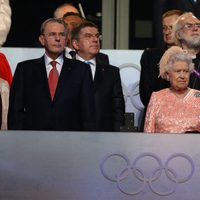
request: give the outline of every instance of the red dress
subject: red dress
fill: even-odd
[[[9,86],[11,86],[13,75],[12,77],[12,72],[9,64],[7,60],[5,55],[2,53],[0,53],[0,77],[5,80],[9,83]]]

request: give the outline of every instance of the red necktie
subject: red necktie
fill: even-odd
[[[50,64],[51,64],[53,68],[51,70],[49,74],[49,78],[48,79],[50,92],[52,100],[53,100],[57,85],[59,76],[58,69],[57,71],[56,64],[58,62],[54,61],[51,61]]]

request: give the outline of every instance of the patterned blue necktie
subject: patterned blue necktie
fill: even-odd
[[[84,63],[89,64],[87,65],[94,64],[92,62],[88,61],[84,61]]]

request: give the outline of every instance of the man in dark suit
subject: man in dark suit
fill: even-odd
[[[71,31],[77,26],[81,23],[85,21],[86,19],[82,17],[79,13],[72,12],[68,12],[63,15],[63,20],[67,27],[69,34],[68,33],[67,45],[65,49],[65,54],[67,58],[73,59],[75,58],[76,52],[73,47],[71,41]],[[96,59],[101,62],[104,62],[101,64],[109,64],[109,60],[108,55],[104,54],[100,52],[99,51],[96,55]],[[72,52],[74,53],[71,53]]]
[[[186,51],[192,56],[195,69],[193,73],[191,73],[189,87],[191,88],[200,90],[200,20],[191,12],[186,12],[180,16],[174,25],[173,33],[174,37],[175,44],[180,47]]]
[[[94,101],[92,77],[90,68],[85,64],[79,61],[68,59],[64,56],[64,50],[66,43],[67,30],[65,25],[62,20],[50,18],[44,22],[41,27],[41,33],[39,37],[40,42],[45,48],[45,54],[41,58],[24,61],[18,64],[14,76],[10,93],[8,119],[8,129],[13,130],[60,130],[71,131],[94,130]],[[50,85],[52,85],[52,80],[49,79],[54,79],[53,84],[55,91],[50,89]],[[56,62],[56,66],[51,65],[52,61]],[[58,83],[55,82],[58,77]]]
[[[140,63],[141,65],[140,82],[139,84],[140,98],[145,108],[144,111],[143,118],[141,124],[140,131],[143,131],[144,120],[146,111],[151,95],[153,91],[157,91],[161,89],[169,87],[169,82],[159,77],[159,62],[166,49],[173,45],[174,45],[174,43],[172,35],[172,27],[175,22],[178,18],[183,12],[179,10],[172,10],[165,12],[162,16],[162,22],[163,38],[165,43],[165,47],[163,48],[154,48],[148,49],[144,51],[141,57]]]
[[[77,52],[76,59],[77,59],[83,62],[86,62],[90,65],[93,77],[94,83],[95,101],[96,123],[96,131],[120,131],[120,127],[124,125],[124,120],[125,104],[122,89],[119,68],[110,65],[105,62],[107,58],[103,53],[100,58],[95,56],[99,53],[100,47],[100,34],[97,27],[94,23],[85,21],[78,26],[72,30],[72,44]]]
[[[147,107],[152,93],[153,91],[157,91],[161,89],[165,88],[169,86],[168,82],[159,77],[159,67],[158,69],[159,62],[166,49],[173,45],[174,45],[174,43],[172,33],[172,27],[175,22],[178,18],[183,12],[179,10],[170,10],[163,14],[162,22],[163,26],[163,38],[165,43],[165,47],[163,48],[154,48],[148,49],[144,51],[141,57],[140,64],[141,64],[140,83],[140,97],[142,102],[145,107]]]

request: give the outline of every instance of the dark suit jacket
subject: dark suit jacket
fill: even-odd
[[[190,78],[189,87],[195,89],[200,90],[200,79],[196,74],[192,73],[190,76]],[[197,71],[200,72],[200,51],[196,56],[195,60],[194,58],[193,60],[194,66]]]
[[[157,91],[164,88],[169,87],[169,83],[160,77],[158,79],[159,73],[159,62],[162,56],[165,51],[165,49],[153,48],[152,49],[148,49],[143,52],[140,62],[141,66],[140,81],[139,86],[140,98],[144,106],[147,107],[152,93],[153,91]]]
[[[98,64],[103,66],[104,65],[108,65],[109,63],[109,59],[108,55],[100,52],[96,55],[96,61]]]
[[[8,129],[17,130],[63,130],[67,131],[92,130],[94,129],[94,99],[91,69],[85,64],[79,61],[75,61],[70,59],[64,58],[64,62],[62,68],[59,79],[54,99],[51,101],[46,70],[45,66],[44,57],[40,57],[42,58],[24,61],[18,64],[15,72],[10,92],[8,119]]]
[[[124,126],[124,119],[125,107],[124,98],[122,90],[121,81],[119,70],[119,68],[112,66],[108,64],[108,56],[104,54],[97,55],[96,60],[96,70],[94,80],[95,101],[96,121],[96,125],[97,131],[120,131],[120,126]]]

